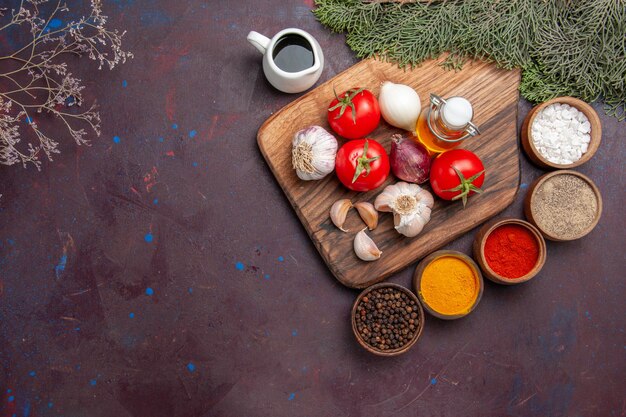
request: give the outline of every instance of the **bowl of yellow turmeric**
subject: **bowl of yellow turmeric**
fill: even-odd
[[[460,318],[465,316],[474,310],[478,304],[482,296],[484,284],[481,272],[476,263],[468,256],[460,252],[447,250],[441,250],[433,253],[423,259],[417,266],[413,279],[414,290],[423,306],[430,314],[440,319],[451,320]]]

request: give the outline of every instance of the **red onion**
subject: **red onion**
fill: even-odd
[[[392,138],[390,157],[390,163],[393,174],[398,178],[405,181],[414,183],[421,184],[427,181],[429,176],[431,161],[430,155],[424,146],[416,142],[409,137],[395,133]]]

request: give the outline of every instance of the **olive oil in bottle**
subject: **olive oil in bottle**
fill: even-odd
[[[474,136],[480,133],[478,129],[471,121],[473,114],[473,110],[469,101],[462,97],[453,97],[445,99],[431,93],[431,105],[421,111],[416,126],[416,134],[417,140],[423,144],[431,154],[437,154],[456,147],[464,140],[469,137]]]

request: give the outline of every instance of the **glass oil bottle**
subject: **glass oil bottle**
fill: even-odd
[[[431,93],[430,100],[430,106],[422,110],[416,125],[416,134],[417,140],[423,144],[428,150],[433,155],[452,149],[460,145],[462,141],[470,137],[480,134],[479,128],[471,122],[473,115],[473,111],[471,103],[466,99],[462,97],[453,97],[446,99]]]

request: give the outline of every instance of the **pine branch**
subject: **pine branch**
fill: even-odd
[[[347,32],[346,41],[360,59],[375,56],[395,62],[401,66],[416,65],[427,59],[436,58],[446,51],[451,53],[442,64],[445,68],[458,70],[469,57],[495,63],[504,69],[518,68],[522,69],[521,95],[532,102],[543,101],[561,95],[571,95],[590,102],[602,97],[606,105],[607,113],[624,120],[626,97],[626,0],[596,0],[592,1],[560,0],[453,0],[432,2],[394,3],[367,2],[356,0],[316,0],[315,14],[321,22],[335,32]]]

